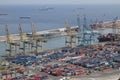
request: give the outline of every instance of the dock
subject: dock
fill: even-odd
[[[103,23],[103,26],[106,28],[112,28],[113,24],[113,22],[111,21],[107,21]],[[116,27],[120,28],[120,20],[117,20],[116,22],[117,26]]]

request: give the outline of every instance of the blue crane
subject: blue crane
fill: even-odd
[[[79,15],[77,15],[77,19],[78,29],[78,45],[83,45],[88,44],[89,41],[91,44],[93,33],[91,30],[93,30],[91,28],[87,27],[86,16],[84,16],[83,20],[84,18],[83,25],[80,24],[80,19]]]

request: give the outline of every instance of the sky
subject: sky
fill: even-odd
[[[12,5],[15,4],[120,4],[120,0],[0,0],[0,5],[9,4],[9,5],[12,4]]]

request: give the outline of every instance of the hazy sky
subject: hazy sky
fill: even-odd
[[[120,0],[0,0],[0,5],[5,4],[120,4]]]

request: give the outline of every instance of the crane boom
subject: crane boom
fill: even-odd
[[[21,24],[19,24],[18,28],[19,30],[20,40],[24,40],[24,36],[22,31]]]
[[[65,23],[66,27],[66,39],[65,43],[66,47],[71,47],[72,48],[76,46],[76,33],[73,29],[72,31],[70,27],[68,27],[68,21],[66,19]]]
[[[7,23],[5,27],[6,35],[6,39],[7,43],[12,43],[12,40],[11,40],[8,28],[8,27]]]
[[[115,17],[112,23],[113,31],[114,37],[115,35],[115,40],[118,40],[118,34],[117,31],[118,33],[117,29],[118,31],[117,27],[118,29],[117,23],[118,17]]]
[[[36,33],[34,23],[31,24],[32,32],[32,36],[33,40],[36,40]]]
[[[40,52],[44,50],[44,42],[46,41],[41,38],[38,38],[36,33],[34,24],[32,22],[31,26],[32,30],[32,39],[35,46],[33,46],[36,50],[35,49],[36,53]],[[41,50],[38,50],[39,49]]]

